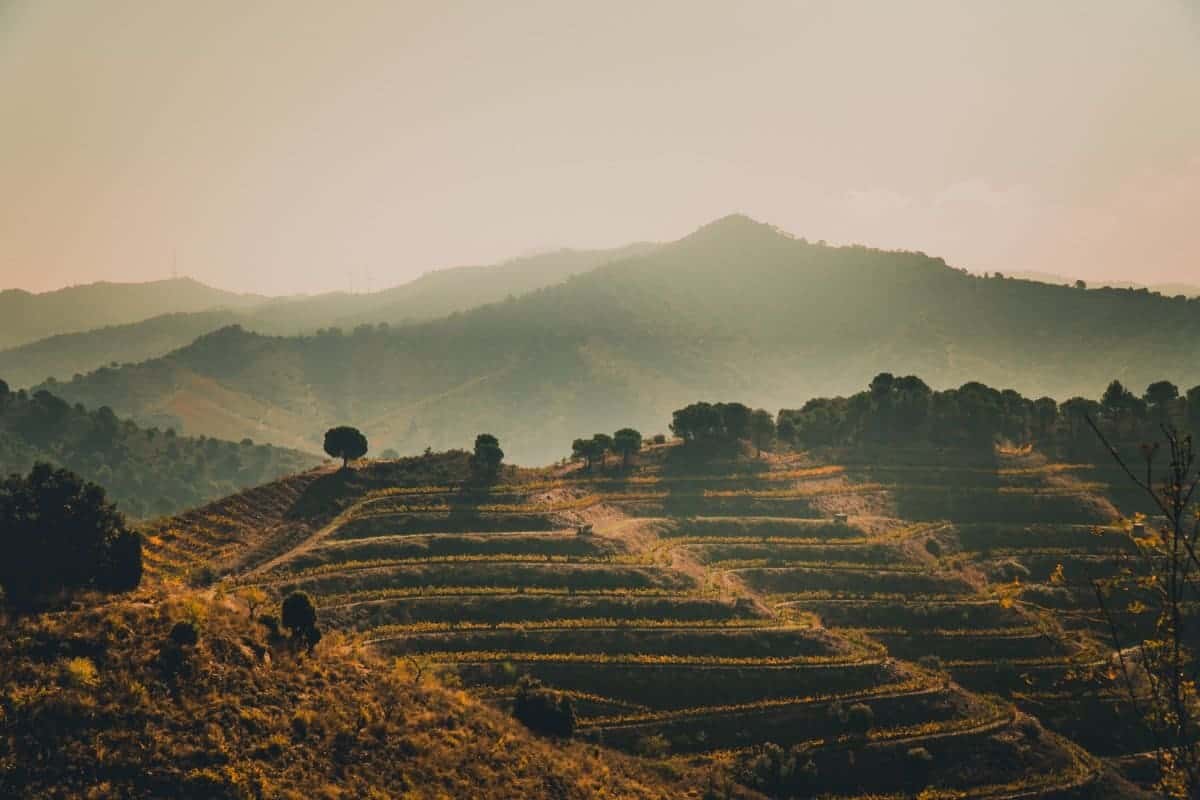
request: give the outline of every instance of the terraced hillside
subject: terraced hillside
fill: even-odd
[[[874,585],[823,591],[778,591],[779,576],[751,572],[750,585],[765,588],[778,608],[816,614],[831,630],[853,630],[880,642],[896,657],[917,659],[971,689],[1004,697],[1096,755],[1132,766],[1152,744],[1139,738],[1119,697],[1096,676],[1108,655],[1107,628],[1097,609],[1092,579],[1107,577],[1128,566],[1129,545],[1118,510],[1107,498],[1128,499],[1115,472],[1095,465],[1054,463],[1033,452],[996,452],[993,456],[966,461],[961,453],[891,450],[845,464],[849,479],[881,487],[878,503],[887,517],[875,521],[889,530],[903,556],[889,567],[894,571],[913,571],[919,576],[898,590]],[[932,582],[946,572],[960,577],[958,584]],[[1114,606],[1127,608],[1124,598]]]
[[[497,485],[485,490],[464,487],[465,453],[377,464],[351,473],[313,474],[259,490],[275,505],[244,497],[168,525],[158,533],[162,555],[150,557],[160,574],[187,572],[189,564],[216,563],[228,589],[259,586],[278,596],[299,588],[315,596],[323,625],[357,633],[369,647],[422,668],[450,668],[479,695],[506,706],[524,674],[570,694],[579,715],[577,734],[585,739],[685,765],[724,764],[745,782],[770,793],[856,795],[912,792],[925,786],[967,797],[1065,796],[1093,792],[1102,769],[1098,761],[1006,703],[960,686],[1011,644],[1031,648],[1026,659],[1058,664],[1071,655],[1039,641],[1030,616],[986,596],[983,576],[937,559],[918,543],[943,534],[944,522],[899,522],[893,490],[878,479],[849,480],[845,466],[817,466],[801,458],[730,462],[691,471],[664,446],[645,453],[642,466],[629,474],[586,475],[576,470],[508,471]],[[910,642],[896,618],[872,622],[872,610],[917,597],[945,607],[912,625]],[[936,643],[953,673],[914,661],[926,653],[917,636]],[[779,752],[800,765],[793,770],[762,767]],[[251,507],[260,517],[250,526],[232,522]],[[843,508],[853,512],[845,522],[830,517]]]

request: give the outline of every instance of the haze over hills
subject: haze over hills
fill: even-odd
[[[20,290],[0,290],[0,348],[13,347],[57,334],[77,332],[105,326],[127,324],[165,313],[202,311],[217,308],[247,308],[263,303],[267,298],[261,296],[235,293],[209,287],[188,277],[141,283],[118,283],[100,282],[36,294]]]
[[[1115,376],[1136,388],[1165,376],[1186,386],[1200,381],[1200,370],[1189,350],[1200,330],[1200,303],[1123,290],[1083,290],[1018,280],[975,277],[924,254],[810,244],[742,216],[717,221],[672,244],[606,264],[554,286],[428,323],[299,337],[273,337],[227,327],[162,358],[117,369],[105,368],[55,388],[66,398],[93,406],[108,405],[147,424],[174,425],[189,433],[251,438],[314,449],[327,425],[345,421],[363,428],[376,450],[460,446],[481,429],[499,434],[512,459],[541,463],[560,456],[575,435],[629,424],[651,431],[676,407],[699,397],[740,396],[767,409],[794,405],[812,395],[856,392],[878,371],[921,374],[936,387],[976,380],[1033,395],[1094,395]]]
[[[268,298],[222,292],[187,279],[146,284],[97,284],[41,295],[12,292],[12,304],[25,303],[15,320],[39,318],[36,326],[11,324],[12,336],[21,337],[20,330],[54,330],[56,335],[0,351],[0,375],[13,386],[28,386],[51,378],[62,380],[113,362],[136,362],[160,356],[188,344],[200,335],[234,323],[261,333],[295,335],[330,326],[353,327],[364,324],[396,324],[429,320],[553,284],[609,261],[653,251],[654,244],[640,243],[610,250],[559,250],[513,259],[495,265],[458,267],[431,271],[408,283],[385,290],[360,294],[336,292],[307,297]],[[125,317],[129,320],[95,329],[86,321],[99,318],[117,320]],[[144,296],[163,299],[160,307],[141,302]],[[98,305],[111,307],[107,315],[89,310]],[[208,309],[186,313],[176,305]]]
[[[225,326],[238,323],[243,317],[232,309],[163,314],[140,321],[79,332],[59,334],[0,351],[0,375],[13,387],[29,386],[52,378],[56,380],[69,379],[77,373],[86,373],[106,364],[136,362],[157,357],[187,344],[199,336]]]

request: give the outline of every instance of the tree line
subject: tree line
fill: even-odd
[[[779,438],[800,447],[910,444],[924,441],[938,445],[987,447],[995,442],[1034,443],[1050,451],[1070,455],[1094,454],[1099,445],[1086,420],[1095,420],[1116,440],[1155,438],[1164,424],[1184,430],[1200,431],[1200,385],[1183,392],[1168,380],[1155,381],[1138,395],[1114,379],[1099,398],[1072,397],[1060,403],[1050,397],[1028,398],[1011,389],[999,390],[974,381],[953,389],[934,391],[918,377],[880,373],[863,392],[847,397],[813,398],[798,409],[781,409],[777,424]]]

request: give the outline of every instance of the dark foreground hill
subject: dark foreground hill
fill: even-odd
[[[243,440],[239,442],[179,436],[172,429],[142,428],[118,417],[106,406],[93,411],[69,404],[48,392],[10,392],[0,381],[0,475],[26,472],[37,462],[46,462],[69,469],[105,487],[124,513],[143,518],[176,513],[209,500],[317,465],[320,459],[309,453]]]
[[[119,600],[83,599],[80,609],[16,619],[0,626],[0,798],[178,798],[200,800],[383,798],[444,798],[586,800],[593,798],[701,798],[707,776],[687,770],[659,771],[626,756],[592,747],[537,738],[508,717],[397,662],[380,659],[329,634],[313,654],[297,653],[250,617],[248,607],[228,599],[151,589]],[[179,622],[193,622],[200,636],[195,644],[173,644],[170,631]],[[751,797],[739,789],[732,797]]]
[[[806,396],[854,392],[879,371],[920,374],[936,388],[976,380],[1034,395],[1095,395],[1114,376],[1135,387],[1164,376],[1185,386],[1200,382],[1200,365],[1190,351],[1200,332],[1200,302],[1128,290],[1088,290],[1024,281],[971,276],[923,254],[812,244],[743,217],[729,217],[652,252],[615,261],[551,287],[426,324],[289,338],[261,336],[238,328],[221,330],[165,357],[118,369],[102,369],[55,389],[72,401],[109,406],[142,422],[235,439],[243,435],[295,446],[314,446],[328,424],[350,422],[363,429],[376,450],[460,446],[481,429],[498,434],[511,458],[542,463],[562,455],[575,435],[629,425],[650,431],[675,408],[702,396],[738,396],[759,407],[778,408]]]

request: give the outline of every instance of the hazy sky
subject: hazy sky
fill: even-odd
[[[870,2],[654,2],[302,2],[0,1],[0,286],[42,290],[99,279],[144,280],[181,272],[223,287],[277,293],[343,288],[394,285],[432,267],[487,262],[554,246],[595,246],[675,238],[718,216],[739,210],[811,239],[923,250],[971,270],[1043,270],[1095,278],[1200,282],[1200,4],[1197,0]]]

